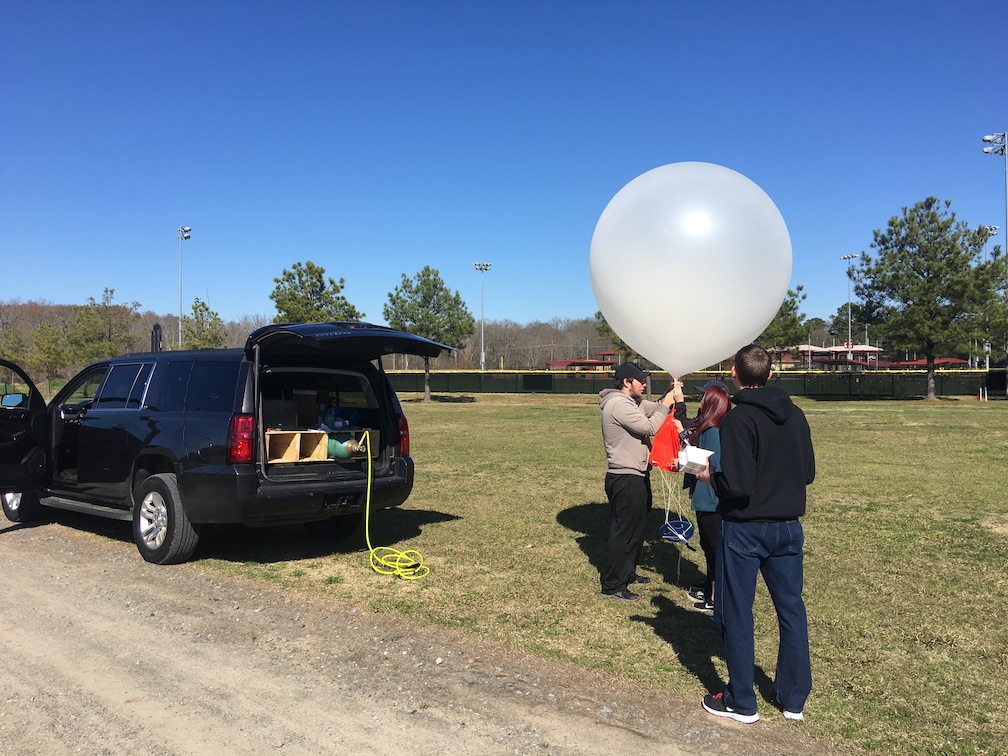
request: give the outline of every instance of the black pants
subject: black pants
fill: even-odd
[[[721,524],[721,515],[716,512],[707,512],[697,511],[696,515],[697,519],[700,545],[705,557],[706,565],[706,582],[705,595],[709,600],[713,595],[716,558]]]
[[[602,593],[611,594],[626,589],[629,581],[634,577],[642,549],[646,516],[652,505],[650,479],[647,475],[617,474],[608,473],[605,478],[605,488],[610,504],[610,515],[607,568],[601,574]]]

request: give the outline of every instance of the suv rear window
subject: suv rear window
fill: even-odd
[[[189,387],[185,405],[186,411],[227,412],[233,409],[239,364],[236,360],[230,361],[215,361],[207,362],[197,361],[194,365],[189,380]]]
[[[379,403],[372,387],[365,375],[347,370],[324,370],[308,371],[291,368],[280,368],[268,372],[262,377],[263,420],[267,428],[287,427],[318,428],[329,411],[335,412],[335,417],[352,418],[354,427],[377,427]]]
[[[180,411],[184,409],[189,377],[193,364],[193,360],[158,362],[151,379],[145,406],[155,411]]]

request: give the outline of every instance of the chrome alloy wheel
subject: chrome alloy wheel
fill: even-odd
[[[141,502],[138,527],[139,535],[150,549],[155,550],[161,546],[165,539],[168,526],[168,512],[166,503],[162,495],[156,491],[149,491]]]
[[[21,504],[22,498],[22,493],[18,492],[17,493],[5,492],[3,496],[6,508],[12,512],[17,512]]]

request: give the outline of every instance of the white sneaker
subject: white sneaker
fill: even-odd
[[[783,712],[785,719],[789,720],[798,721],[803,721],[804,717],[801,711],[797,712],[789,711],[784,708]]]

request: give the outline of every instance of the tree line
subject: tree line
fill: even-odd
[[[990,352],[993,363],[1002,362],[1008,370],[1008,265],[1000,245],[995,245],[989,258],[986,250],[990,229],[984,225],[974,228],[956,218],[949,201],[931,196],[891,216],[885,228],[874,230],[870,248],[850,257],[858,261],[847,269],[857,300],[842,305],[832,319],[829,332],[846,336],[848,327],[854,335],[866,326],[889,351],[912,351],[925,357],[928,399],[935,399],[935,360],[941,356],[967,356],[978,353],[975,344]],[[762,345],[790,348],[805,342],[810,325],[798,310],[804,295],[801,287],[789,292],[776,318],[760,338]]]
[[[323,267],[307,260],[283,269],[270,296],[277,310],[271,321],[268,315],[250,315],[228,322],[197,297],[188,314],[182,317],[181,346],[178,342],[179,317],[142,310],[139,302],[116,302],[114,289],[106,288],[100,299],[89,297],[84,304],[56,304],[44,301],[0,300],[0,357],[24,366],[40,380],[66,379],[91,362],[125,353],[150,351],[155,327],[160,327],[160,347],[164,350],[242,347],[251,331],[270,323],[366,321],[367,317],[343,296],[344,280],[327,276]],[[401,355],[392,355],[389,368],[479,369],[481,346],[477,323],[457,291],[449,290],[436,269],[426,266],[412,278],[404,274],[383,308],[383,318],[392,326],[454,347],[456,351],[426,363]],[[542,369],[548,360],[591,356],[612,346],[600,340],[592,317],[520,324],[510,320],[487,320],[483,329],[487,367],[509,369]]]
[[[971,344],[989,344],[994,356],[1008,354],[1008,266],[999,244],[986,255],[987,227],[972,228],[956,219],[949,202],[930,197],[891,217],[885,229],[875,229],[870,251],[862,250],[848,270],[857,301],[842,303],[830,319],[806,318],[800,307],[806,296],[802,284],[788,292],[776,316],[757,341],[764,347],[796,351],[799,344],[846,340],[849,320],[854,334],[869,326],[877,346],[923,354],[927,365],[929,396],[933,396],[935,358],[968,354]],[[551,360],[591,359],[606,350],[614,350],[620,359],[635,359],[633,352],[609,327],[599,311],[592,317],[520,324],[510,320],[486,321],[481,329],[457,291],[450,290],[436,269],[426,266],[411,277],[404,273],[382,310],[388,325],[452,346],[455,351],[422,365],[426,369],[479,369],[482,351],[491,369],[543,369]],[[155,324],[162,325],[163,349],[177,348],[178,318],[141,310],[140,302],[115,303],[113,289],[105,289],[100,301],[90,296],[84,305],[62,305],[45,302],[0,301],[0,357],[22,364],[47,381],[70,375],[94,360],[149,349]],[[327,276],[324,268],[310,261],[296,262],[273,280],[274,323],[364,321],[368,318],[343,295],[345,280]],[[241,347],[250,332],[270,321],[266,315],[252,315],[226,322],[197,297],[181,325],[182,349]],[[421,367],[404,355],[394,355],[390,368]]]

